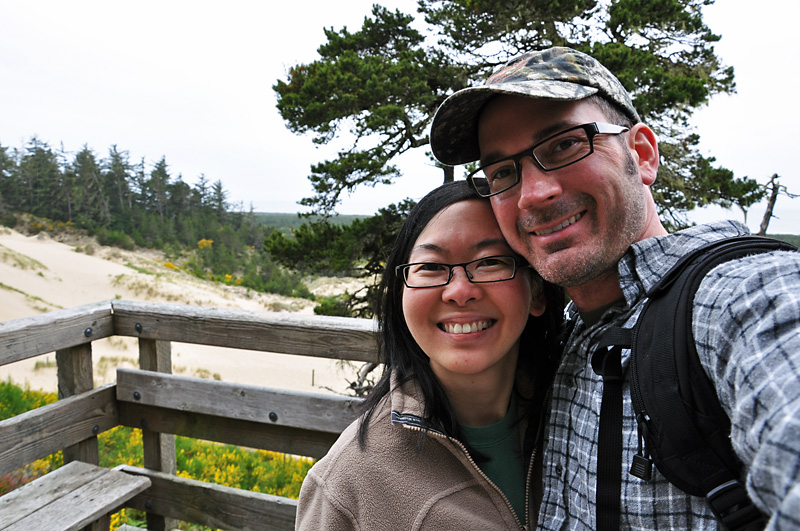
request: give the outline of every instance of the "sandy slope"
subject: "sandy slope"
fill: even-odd
[[[289,312],[313,313],[313,302],[267,294],[257,294],[241,288],[206,282],[169,267],[156,252],[132,252],[99,246],[88,239],[58,242],[43,233],[29,237],[0,226],[0,321],[22,318],[53,310],[118,298],[129,300],[162,302],[269,312]],[[338,368],[335,362],[302,357],[176,343],[172,345],[173,371],[181,374],[220,378],[227,381],[326,393],[327,387],[343,393],[355,370]],[[138,356],[136,342],[130,338],[111,338],[93,342],[96,386],[113,380],[116,366],[130,366]],[[35,368],[37,360],[42,365],[53,365],[55,355],[50,354],[0,367],[0,380],[10,378],[17,383],[27,383],[34,389],[56,390],[55,367]],[[318,282],[311,288],[316,292],[332,293],[347,287]]]

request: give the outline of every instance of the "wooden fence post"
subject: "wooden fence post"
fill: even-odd
[[[94,390],[91,343],[86,343],[77,346],[56,351],[58,387],[58,398],[61,399]],[[77,460],[92,464],[99,465],[99,454],[97,437],[95,436],[64,449],[63,454],[65,464]]]
[[[177,474],[175,443],[173,435],[153,431],[143,424],[142,433],[145,468],[175,475]],[[139,338],[139,361],[140,369],[172,374],[171,345],[169,341],[154,340]],[[147,529],[151,531],[163,531],[178,527],[177,521],[147,512]]]
[[[94,389],[92,354],[91,343],[86,343],[77,346],[64,349],[56,350],[57,375],[58,383],[58,398],[61,399],[77,395]],[[95,435],[84,441],[63,449],[63,460],[65,464],[75,461],[80,461],[99,466],[99,450],[97,436]],[[110,527],[110,515],[106,515],[95,522],[85,527],[83,531],[108,531]]]

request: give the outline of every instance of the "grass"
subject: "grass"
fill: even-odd
[[[41,269],[47,270],[48,268],[40,262],[26,255],[20,253],[2,245],[0,245],[0,259],[4,262],[11,262],[12,267],[17,267],[23,270],[32,269],[36,270]]]
[[[32,295],[13,287],[0,282],[0,289],[4,289],[10,291],[18,293],[24,296],[28,302],[37,302],[41,303],[45,305],[45,307],[37,306],[36,309],[43,312],[51,311],[53,309],[63,309],[63,306],[51,303],[37,296]]]
[[[154,275],[154,273],[145,268],[138,266],[137,266],[129,262],[124,264],[125,266],[130,268],[140,273],[150,275]]]

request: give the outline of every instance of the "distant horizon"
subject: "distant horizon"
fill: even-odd
[[[269,215],[292,216],[297,216],[298,213],[270,211],[258,211],[254,210],[253,214]],[[331,217],[353,217],[368,218],[377,215],[377,213],[373,214],[346,214],[334,213]],[[800,239],[800,233],[774,232],[770,232],[768,229],[767,236],[792,236]],[[314,213],[309,216],[319,216]],[[755,234],[755,231],[751,233]]]

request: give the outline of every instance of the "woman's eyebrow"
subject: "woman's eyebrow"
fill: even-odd
[[[443,253],[444,249],[436,244],[430,243],[422,243],[412,248],[410,254],[412,254],[416,251],[420,250],[424,250]]]
[[[481,250],[499,245],[507,246],[508,245],[505,239],[501,237],[502,238],[490,238],[479,241],[473,245],[474,249]],[[412,248],[410,255],[417,251],[430,251],[443,254],[447,252],[445,248],[433,243],[422,243]]]
[[[475,248],[481,250],[489,247],[493,247],[497,245],[503,245],[507,246],[508,244],[504,238],[492,238],[488,239],[482,240],[476,243]]]

